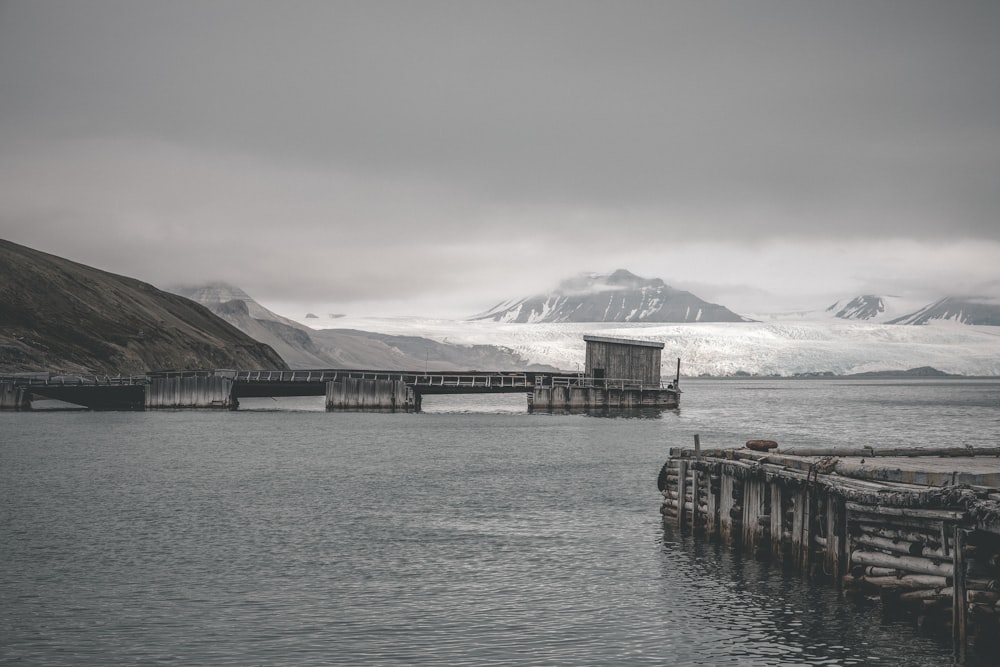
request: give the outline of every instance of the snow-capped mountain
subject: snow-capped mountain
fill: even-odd
[[[827,312],[833,313],[835,317],[843,319],[874,320],[884,315],[886,308],[882,298],[874,295],[863,295],[855,297],[846,303],[838,301],[827,308]]]
[[[902,317],[918,308],[920,303],[903,297],[866,294],[836,301],[825,310],[826,315],[840,319],[873,322],[887,322]]]
[[[987,297],[946,297],[917,311],[889,320],[890,324],[908,324],[917,325],[926,324],[935,320],[945,320],[970,325],[979,325],[1000,326],[1000,304],[995,298]]]
[[[564,281],[551,293],[503,302],[486,312],[472,317],[471,320],[492,320],[498,322],[521,323],[599,322],[669,322],[676,323],[699,322],[740,322],[748,320],[722,306],[707,302],[688,292],[672,288],[658,278],[648,279],[642,278],[622,269],[609,275],[595,274],[582,274]]]

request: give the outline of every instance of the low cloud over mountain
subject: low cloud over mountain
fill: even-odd
[[[707,302],[688,292],[672,288],[657,278],[645,279],[622,269],[609,275],[593,274],[582,274],[564,281],[553,292],[501,303],[488,311],[469,319],[519,323],[598,322],[644,322],[667,323],[706,322],[739,322],[748,320],[722,306]]]
[[[201,303],[217,315],[253,338],[268,344],[294,369],[319,368],[360,368],[386,370],[466,370],[474,368],[494,368],[516,370],[556,370],[543,364],[532,364],[509,349],[492,345],[454,345],[416,336],[394,336],[348,329],[316,330],[274,313],[257,302],[240,288],[224,283],[216,282],[198,286],[174,287],[173,291]]]

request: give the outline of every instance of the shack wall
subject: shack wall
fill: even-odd
[[[603,378],[631,380],[637,384],[659,386],[662,345],[658,346],[642,345],[625,342],[614,342],[586,337],[586,361],[585,372],[588,377],[595,377],[595,370],[603,370]]]

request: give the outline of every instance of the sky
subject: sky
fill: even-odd
[[[280,314],[329,313],[462,317],[485,311],[499,301],[544,292],[574,274],[628,269],[744,313],[824,307],[836,299],[874,292],[928,302],[944,296],[1000,294],[1000,1],[918,0],[400,1],[0,0],[0,238],[165,287],[218,281],[232,283]]]

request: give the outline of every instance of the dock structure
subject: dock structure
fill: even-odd
[[[527,411],[574,412],[628,411],[651,408],[670,409],[678,407],[679,390],[676,379],[667,388],[640,383],[630,378],[594,378],[580,373],[507,372],[497,371],[428,372],[327,369],[291,371],[243,370],[174,371],[122,377],[39,374],[0,377],[0,410],[30,410],[34,399],[53,399],[95,410],[219,409],[238,410],[240,399],[258,397],[325,396],[327,411],[420,412],[423,395],[454,394],[520,393],[526,395]]]
[[[33,398],[53,399],[95,410],[238,409],[240,398],[260,397],[325,396],[327,411],[420,412],[423,394],[525,393],[528,412],[592,412],[679,408],[679,358],[676,377],[665,386],[659,378],[663,343],[586,335],[586,371],[578,373],[558,372],[482,371],[434,372],[383,370],[331,369],[285,371],[269,370],[235,370],[159,371],[130,376],[86,376],[45,373],[0,375],[0,410],[30,410]]]
[[[747,446],[725,449],[702,449],[697,435],[694,448],[672,448],[657,480],[662,496],[661,512],[666,524],[749,551],[754,556],[776,560],[815,579],[832,581],[847,594],[879,599],[886,611],[910,615],[922,629],[939,633],[953,643],[959,665],[968,657],[1000,656],[1000,448],[823,449],[780,447],[772,441],[748,441]]]

